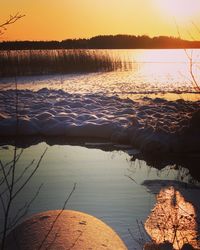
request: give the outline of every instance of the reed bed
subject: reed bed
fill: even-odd
[[[76,73],[87,72],[100,72],[111,71],[119,69],[123,65],[119,59],[115,59],[106,52],[100,52],[92,50],[27,50],[23,51],[4,51],[0,52],[0,77],[27,76],[35,75],[58,74]]]

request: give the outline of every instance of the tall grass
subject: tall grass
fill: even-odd
[[[108,53],[104,52],[100,52],[92,50],[30,50],[28,51],[4,51],[0,52],[0,77],[19,76],[42,75],[46,74],[69,73],[88,72],[111,71],[115,70],[121,67],[121,63],[120,60],[112,58]]]

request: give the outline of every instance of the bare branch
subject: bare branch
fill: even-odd
[[[7,26],[8,26],[14,23],[20,19],[26,16],[19,13],[14,14],[16,15],[10,15],[10,16],[4,23],[0,24],[0,36],[4,34],[4,30],[5,31],[7,30]]]
[[[194,26],[198,33],[200,33],[200,28],[193,22],[192,21],[193,26]]]
[[[41,189],[43,185],[44,184],[41,184],[38,189],[37,191],[33,197],[28,203],[26,202],[23,207],[20,208],[15,216],[15,217],[11,225],[8,226],[8,228],[9,230],[13,228],[23,217],[27,214],[28,210],[39,194]]]
[[[194,41],[196,41],[196,40],[193,36],[189,30],[187,30],[187,32],[190,38]]]
[[[189,72],[192,79],[192,85],[193,85],[195,90],[198,92],[200,91],[200,86],[198,82],[197,81],[196,77],[194,73],[194,65],[192,53],[191,54],[190,56],[186,48],[184,50],[189,62]],[[174,21],[178,35],[181,40],[181,36],[178,24],[177,23],[175,18],[174,17]],[[192,23],[198,32],[200,33],[200,29],[199,28],[196,24],[192,22]],[[189,35],[191,36],[190,32]]]
[[[24,175],[27,171],[33,164],[35,160],[31,160],[33,161],[26,167],[24,169],[20,175],[14,182],[14,184],[15,184],[21,180],[19,179],[22,179]],[[0,195],[2,195],[9,189],[5,188],[2,192],[1,194],[0,192]],[[1,182],[0,184],[1,186]]]
[[[0,159],[0,164],[4,177],[8,190],[10,191],[10,187],[7,174],[6,174],[4,166],[2,162],[1,161]]]
[[[16,156],[13,160],[9,162],[4,165],[4,170],[12,163],[13,163],[10,167],[7,173],[6,172],[6,176],[0,180],[0,187],[3,183],[4,185],[5,179],[6,181],[5,177],[9,178],[7,177],[10,175],[11,171],[12,170],[14,166],[14,161],[16,166],[16,164],[20,158],[23,152],[23,148],[20,153],[17,155]],[[2,167],[0,170],[1,171],[2,171]]]
[[[41,156],[35,168],[26,180],[14,194],[13,193],[12,200],[13,200],[18,194],[26,185],[35,173],[39,167],[42,160],[47,151],[48,148],[47,147]]]
[[[0,195],[0,198],[3,210],[5,216],[6,213],[6,210],[4,202],[2,195]]]
[[[130,176],[129,175],[125,175],[125,177],[127,177],[131,180],[137,184],[139,184],[134,180],[136,179],[134,179]]]
[[[45,236],[38,249],[38,250],[42,249],[43,245],[51,232],[52,231],[55,224],[59,217],[60,217],[66,206],[66,205],[71,197],[76,188],[76,184],[75,182],[73,188],[70,193],[66,199],[61,211],[58,213],[54,221],[53,221],[49,230]]]
[[[19,160],[23,152],[23,149],[21,149],[19,154],[17,155],[16,156],[15,162],[16,164]],[[11,161],[5,164],[5,168],[6,167],[14,162],[14,159],[11,160]]]

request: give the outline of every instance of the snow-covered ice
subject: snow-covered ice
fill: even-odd
[[[145,152],[157,151],[159,152],[176,151],[196,151],[200,133],[198,127],[199,113],[194,120],[193,115],[198,112],[200,105],[200,101],[194,102],[190,102],[181,100],[173,101],[169,101],[158,98],[154,99],[146,98],[136,102],[129,99],[122,99],[117,96],[108,96],[101,94],[70,94],[61,90],[51,90],[44,88],[36,92],[29,90],[17,90],[17,96],[15,90],[0,91],[0,136],[12,136],[16,135],[25,136],[36,136],[34,135],[47,136],[79,137],[100,138],[119,143],[131,144],[135,147]],[[189,146],[185,147],[186,139]]]

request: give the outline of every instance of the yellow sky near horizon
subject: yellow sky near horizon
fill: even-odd
[[[200,40],[200,32],[195,27],[192,22],[198,27],[200,27],[200,0],[55,0],[8,0],[1,3],[1,12],[0,23],[2,23],[12,14],[19,12],[26,15],[26,16],[14,24],[9,26],[5,34],[1,36],[1,40],[61,40],[69,38],[87,38],[98,35],[117,34],[144,35],[155,36],[163,35],[172,36],[178,36],[176,24],[177,22],[182,38]]]

